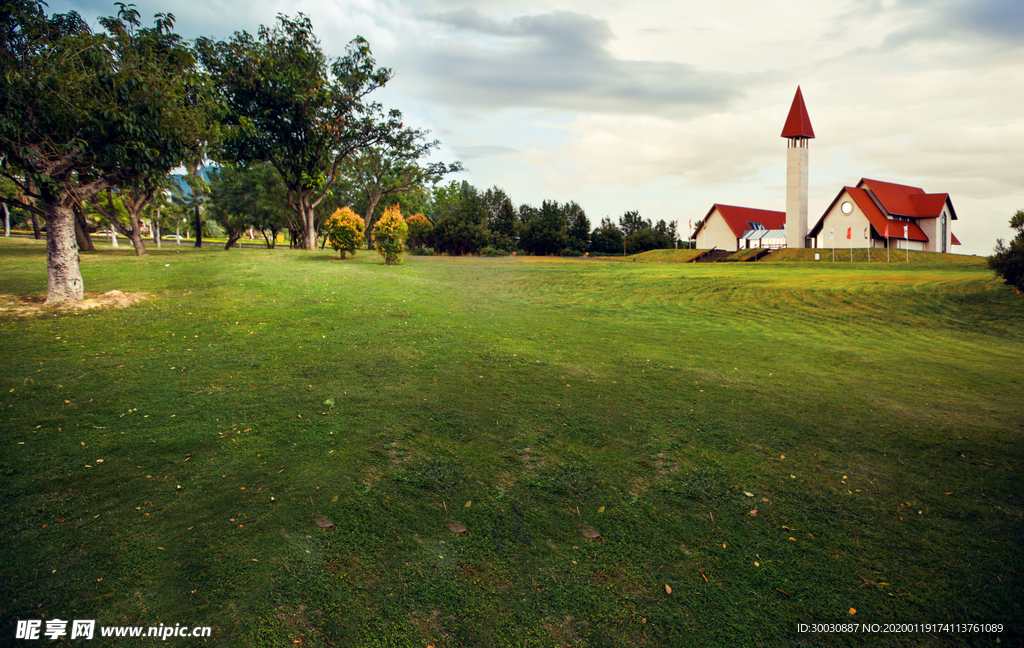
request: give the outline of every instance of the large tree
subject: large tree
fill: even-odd
[[[194,54],[173,31],[173,15],[157,14],[154,28],[141,28],[135,7],[122,5],[117,17],[100,19],[106,32],[94,33],[75,12],[46,16],[41,1],[13,0],[0,11],[0,155],[6,159],[0,173],[12,180],[29,199],[13,203],[45,218],[47,227],[48,275],[47,303],[83,299],[84,289],[76,243],[74,206],[111,187],[129,185],[136,179],[150,173],[166,173],[195,151],[198,134],[204,127],[208,105],[203,78],[196,72]]]
[[[295,20],[281,14],[274,28],[261,26],[256,36],[237,31],[229,42],[197,41],[203,63],[212,74],[227,103],[226,136],[220,155],[228,161],[244,163],[259,161],[270,162],[280,174],[286,186],[289,205],[297,217],[303,249],[316,250],[317,243],[316,207],[327,197],[340,174],[342,163],[356,151],[379,142],[382,136],[380,124],[374,117],[379,107],[363,102],[367,94],[387,83],[393,75],[390,69],[375,67],[368,42],[359,36],[349,43],[345,57],[330,59],[324,54],[308,17],[300,13]]]
[[[379,120],[378,125],[380,136],[379,142],[360,151],[345,166],[345,176],[353,191],[360,194],[361,202],[365,201],[364,227],[368,237],[372,239],[373,218],[375,210],[382,197],[414,191],[429,184],[435,184],[447,174],[461,171],[463,167],[460,162],[448,164],[437,162],[424,164],[420,161],[441,145],[439,140],[426,140],[429,131],[405,127],[401,121],[401,112],[392,109],[386,119]]]
[[[1006,283],[1014,287],[1018,295],[1024,291],[1024,210],[1017,210],[1010,220],[1010,226],[1018,233],[1008,244],[1002,239],[998,239],[994,253],[987,261],[988,267],[1005,280]]]

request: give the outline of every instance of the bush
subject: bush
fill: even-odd
[[[494,247],[489,246],[481,249],[479,253],[481,256],[494,257],[504,256],[508,256],[512,253],[507,250],[494,248]]]
[[[346,257],[346,252],[350,252],[354,255],[364,241],[364,221],[348,207],[344,207],[335,211],[324,224],[324,228],[327,235],[327,239],[332,248],[339,251],[342,259]]]
[[[410,248],[409,252],[411,255],[418,256],[435,256],[435,251],[429,248],[423,247]]]
[[[383,215],[377,223],[374,232],[374,244],[379,254],[384,257],[386,265],[395,265],[401,263],[409,227],[402,216],[398,205],[392,205],[386,208]]]
[[[564,257],[579,257],[583,256],[583,253],[577,250],[570,248],[566,248],[560,251],[559,256]]]

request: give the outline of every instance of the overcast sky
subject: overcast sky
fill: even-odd
[[[583,206],[593,225],[634,208],[650,219],[678,220],[683,233],[716,202],[784,211],[786,141],[779,136],[796,88],[800,85],[817,138],[810,144],[810,221],[812,226],[840,190],[864,177],[918,186],[931,193],[949,193],[959,218],[952,226],[966,254],[988,255],[997,237],[1009,237],[1008,219],[1024,205],[1024,2],[1016,0],[726,0],[714,2],[579,0],[336,0],[211,0],[201,3],[135,1],[146,21],[156,12],[173,12],[181,35],[224,38],[274,22],[278,13],[309,15],[327,53],[338,56],[356,34],[368,39],[379,64],[395,69],[395,78],[373,98],[406,114],[408,124],[430,129],[444,144],[439,159],[463,161],[467,179],[481,189],[500,185],[517,204],[575,200]],[[112,2],[50,0],[50,11],[78,10],[87,21],[117,12]]]

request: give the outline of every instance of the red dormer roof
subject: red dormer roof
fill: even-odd
[[[788,138],[806,138],[810,139],[815,137],[813,130],[802,95],[800,87],[798,86],[794,99],[783,129],[781,137]]]
[[[957,217],[947,194],[926,194],[921,188],[879,181],[865,178],[858,183],[858,188],[864,188],[871,191],[889,215],[917,218],[934,218],[940,216],[944,207],[949,204],[951,218],[956,221]]]
[[[779,230],[784,228],[786,214],[784,212],[724,205],[715,203],[693,234],[694,238],[702,228],[716,208],[724,219],[731,230],[738,239],[746,231],[752,229],[749,223],[760,223],[768,230]]]

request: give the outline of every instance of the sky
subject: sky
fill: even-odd
[[[596,227],[604,216],[617,220],[628,209],[654,220],[678,221],[683,234],[716,203],[785,211],[786,140],[779,136],[797,87],[801,88],[816,137],[810,144],[809,225],[813,225],[844,186],[854,186],[863,177],[917,186],[930,193],[948,193],[958,216],[952,230],[963,244],[956,253],[989,255],[998,237],[1011,238],[1008,220],[1024,203],[1024,3],[1019,0],[721,0],[716,3],[638,0],[294,0],[210,0],[200,3],[135,0],[145,21],[158,12],[172,12],[181,36],[222,38],[275,23],[278,14],[308,14],[327,54],[339,57],[354,36],[367,38],[378,64],[394,69],[394,79],[370,98],[403,112],[408,125],[427,129],[443,143],[434,159],[464,163],[462,177],[481,189],[499,185],[516,204],[576,200]],[[97,16],[116,14],[113,2],[50,0],[50,12],[76,11],[98,30]]]

